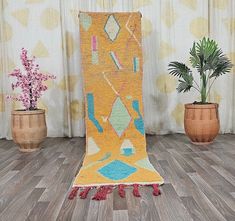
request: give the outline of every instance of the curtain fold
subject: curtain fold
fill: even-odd
[[[46,109],[48,132],[48,136],[85,136],[83,87],[82,70],[80,64],[80,48],[78,18],[79,11],[140,11],[142,15],[142,44],[144,60],[143,96],[146,133],[163,134],[177,132],[184,132],[183,125],[184,104],[198,100],[200,95],[194,90],[186,94],[176,94],[177,79],[168,74],[168,62],[176,60],[189,64],[189,50],[193,42],[198,40],[205,36],[209,36],[218,41],[220,47],[235,64],[235,1],[231,0],[222,1],[217,0],[85,0],[50,1],[38,0],[12,1],[0,0],[0,116],[0,138],[11,138],[10,121],[11,110],[21,108],[19,103],[6,100],[5,96],[12,93],[11,86],[12,79],[8,77],[8,73],[16,67],[21,67],[19,55],[22,47],[28,49],[30,55],[34,55],[42,71],[57,75],[56,80],[47,82],[48,89],[41,98],[38,107]],[[223,76],[213,86],[210,96],[211,102],[218,102],[220,106],[221,133],[234,132],[235,128],[235,67],[231,73]],[[199,76],[195,75],[197,80]]]
[[[218,42],[222,49],[228,56],[231,60],[234,65],[235,63],[235,1],[216,1],[210,0],[209,4],[210,18],[210,36]],[[220,105],[220,110],[221,124],[222,132],[234,132],[235,128],[235,69],[233,66],[231,73],[221,77],[220,80],[216,81],[211,91],[210,97],[212,102],[218,102]]]

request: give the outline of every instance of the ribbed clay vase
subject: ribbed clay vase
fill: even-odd
[[[45,110],[35,110],[31,111],[15,110],[16,111],[12,111],[12,117],[11,121],[12,131],[12,136],[15,143],[19,145],[19,150],[23,152],[32,152],[37,150],[40,149],[40,145],[46,137],[47,135],[47,130],[45,116]]]
[[[218,104],[211,103],[213,104],[185,104],[184,123],[185,131],[188,137],[191,139],[192,143],[199,145],[205,145],[213,142],[214,139],[218,134],[220,127],[219,117],[218,112]]]

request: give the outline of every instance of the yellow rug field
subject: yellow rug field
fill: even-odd
[[[143,115],[142,88],[143,67],[141,41],[141,13],[88,13],[82,12],[80,15],[80,48],[82,56],[82,67],[84,87],[84,94],[86,101],[86,155],[82,166],[74,182],[70,198],[74,197],[79,188],[83,188],[80,194],[80,198],[85,198],[91,187],[100,187],[94,199],[100,200],[116,186],[118,186],[120,194],[122,197],[125,185],[134,185],[134,195],[139,196],[138,189],[138,185],[153,185],[156,195],[158,195],[158,185],[163,184],[163,179],[157,172],[149,161],[146,150],[146,144]]]

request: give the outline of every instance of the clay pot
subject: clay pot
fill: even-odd
[[[12,136],[15,143],[19,145],[19,150],[23,152],[32,152],[36,150],[40,149],[40,145],[47,135],[47,130],[45,116],[45,110],[35,110],[31,111],[15,110],[16,111],[12,111],[11,126],[12,132]]]
[[[203,145],[211,143],[218,134],[220,127],[218,111],[218,104],[203,104],[202,105],[196,104],[185,104],[184,123],[185,131],[188,136],[194,144],[201,145]]]

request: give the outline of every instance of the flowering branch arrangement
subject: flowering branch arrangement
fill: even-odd
[[[16,69],[11,73],[8,75],[16,78],[16,83],[12,83],[12,89],[15,90],[16,88],[20,88],[22,92],[19,96],[10,96],[11,99],[22,102],[22,103],[25,108],[25,110],[36,110],[37,108],[37,103],[38,99],[43,95],[41,94],[49,88],[47,86],[42,83],[50,79],[54,79],[57,77],[54,75],[41,73],[39,70],[39,65],[35,63],[35,57],[31,58],[33,59],[28,58],[28,53],[26,49],[22,48],[21,54],[20,56],[21,62],[24,68],[25,73],[22,73],[20,69]]]

